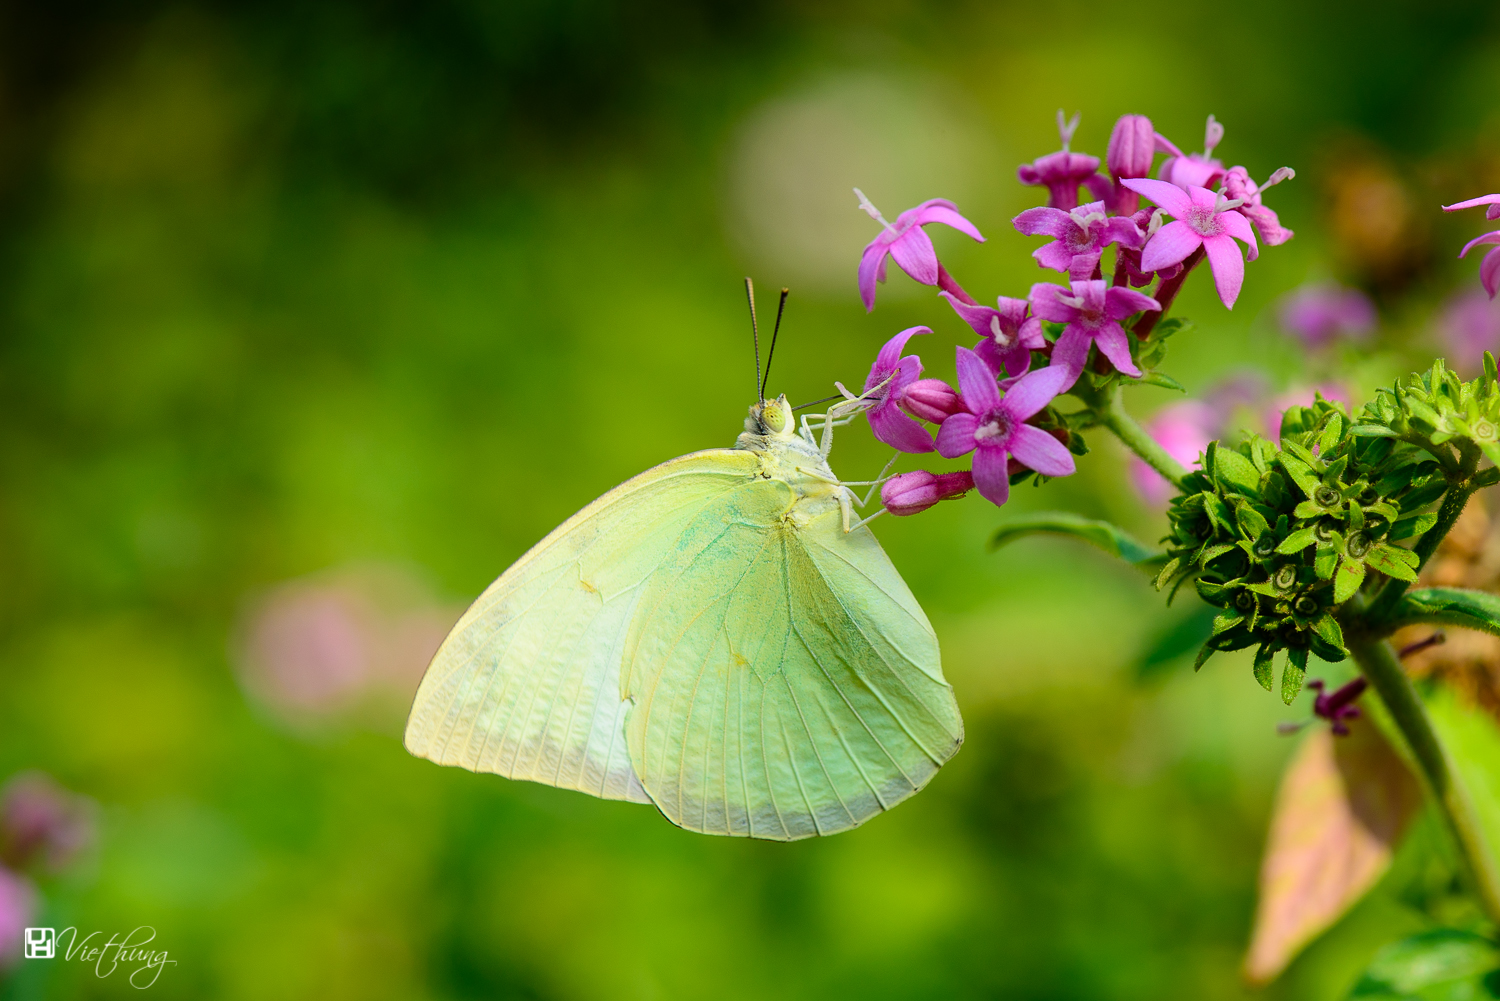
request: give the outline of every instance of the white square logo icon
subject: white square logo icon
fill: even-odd
[[[56,937],[55,928],[26,928],[25,933],[25,959],[50,959],[55,957]]]

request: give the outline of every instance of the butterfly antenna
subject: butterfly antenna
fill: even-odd
[[[760,387],[760,396],[764,400],[765,386],[767,384],[779,333],[779,328],[789,292],[789,288],[783,287],[780,294],[780,299],[771,343],[767,355],[764,375]]]
[[[752,325],[752,333],[754,345],[756,368],[757,396],[760,403],[765,403],[762,391],[762,380],[758,342],[758,330],[753,283],[751,277],[745,276],[745,284],[747,297]]]

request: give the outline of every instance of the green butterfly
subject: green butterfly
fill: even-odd
[[[784,396],[754,405],[734,448],[701,451],[666,462],[618,486],[563,523],[502,574],[461,618],[436,654],[417,692],[404,737],[409,752],[436,762],[586,792],[603,798],[653,803],[672,823],[702,833],[786,840],[846,831],[918,792],[958,750],[964,728],[929,620],[867,526],[850,523],[852,494],[826,463],[833,429],[859,412],[860,400],[803,418],[801,432]]]

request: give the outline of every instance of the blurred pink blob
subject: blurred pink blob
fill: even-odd
[[[396,567],[368,566],[345,569],[279,586],[253,605],[243,629],[239,661],[242,680],[249,692],[285,721],[304,723],[336,716],[372,700],[407,707],[425,669],[459,613],[436,602],[426,588],[410,574]]]
[[[1311,349],[1321,348],[1339,339],[1358,341],[1365,339],[1377,324],[1378,318],[1375,308],[1369,297],[1359,290],[1332,283],[1312,283],[1303,286],[1284,296],[1280,304],[1280,317],[1283,328]]]
[[[1293,387],[1273,398],[1263,415],[1265,433],[1273,440],[1279,440],[1282,418],[1286,410],[1293,406],[1311,406],[1319,393],[1327,401],[1344,403],[1346,410],[1350,407],[1350,394],[1346,388],[1336,383],[1323,383],[1312,387]]]
[[[28,880],[0,866],[0,970],[18,962],[22,956],[24,931],[33,919],[36,911],[37,894]]]
[[[18,870],[38,863],[53,872],[61,871],[93,843],[95,834],[94,805],[90,799],[68,792],[46,775],[38,772],[28,772],[15,777],[8,784],[0,801],[0,861]]]
[[[1491,300],[1483,290],[1470,290],[1458,294],[1450,299],[1437,319],[1437,332],[1447,351],[1447,360],[1453,368],[1468,375],[1481,371],[1483,354],[1486,350],[1500,353],[1500,300]]]
[[[1186,400],[1168,406],[1157,412],[1145,425],[1147,431],[1170,455],[1189,469],[1196,468],[1202,452],[1219,433],[1222,420],[1219,410],[1204,401]],[[1130,464],[1130,476],[1135,489],[1151,505],[1157,507],[1165,504],[1177,491],[1170,483],[1140,458],[1132,457]]]

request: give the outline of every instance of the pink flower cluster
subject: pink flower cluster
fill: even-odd
[[[1463,257],[1476,246],[1487,245],[1492,246],[1481,262],[1480,271],[1481,283],[1492,300],[1500,290],[1500,229],[1477,237],[1466,244],[1460,252],[1459,257]],[[1500,219],[1500,193],[1473,198],[1443,207],[1445,211],[1452,212],[1487,205],[1486,217],[1489,221]]]
[[[1224,130],[1210,115],[1204,153],[1187,155],[1158,133],[1146,116],[1126,115],[1114,125],[1102,174],[1099,159],[1069,149],[1078,120],[1058,116],[1061,149],[1018,168],[1020,182],[1047,189],[1047,205],[1026,210],[1011,221],[1020,234],[1048,238],[1032,255],[1041,268],[1064,273],[1067,283],[1036,283],[1025,298],[997,297],[995,306],[982,305],[963,289],[939,259],[924,226],[940,222],[983,243],[982,233],[950,201],[934,198],[898,215],[893,224],[856,188],[861,206],[883,229],[864,249],[859,268],[859,291],[867,310],[873,310],[878,284],[886,280],[888,259],[917,282],[934,287],[981,339],[973,348],[956,349],[957,390],[942,380],[923,377],[920,357],[903,353],[911,337],[933,332],[926,326],[906,329],[883,345],[864,385],[867,413],[876,438],[903,452],[973,457],[971,472],[939,474],[922,470],[893,477],[883,486],[882,499],[891,514],[911,515],[974,488],[996,505],[1006,503],[1012,478],[1032,473],[1057,477],[1075,472],[1068,432],[1049,408],[1054,398],[1072,389],[1085,372],[1142,377],[1137,348],[1169,307],[1191,269],[1207,259],[1223,305],[1232,309],[1243,284],[1245,259],[1255,260],[1261,243],[1278,246],[1293,235],[1261,201],[1264,190],[1295,175],[1284,167],[1258,186],[1243,167],[1226,168],[1211,156]],[[1102,265],[1108,248],[1115,248],[1113,272],[1105,273]],[[1158,154],[1166,154],[1152,179],[1152,165]],[[1141,209],[1142,196],[1159,208]]]

